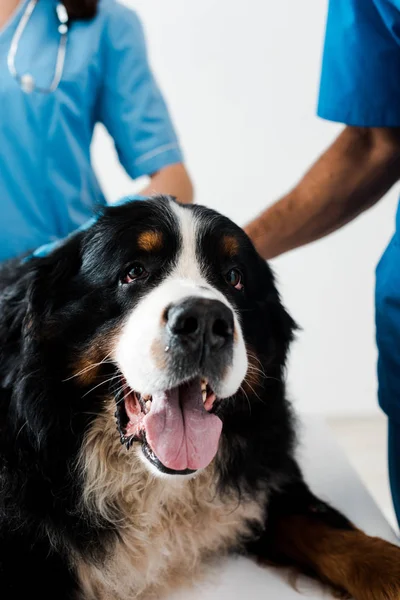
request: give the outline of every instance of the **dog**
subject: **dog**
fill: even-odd
[[[67,600],[125,600],[159,598],[180,586],[188,585],[218,559],[231,553],[245,554],[262,564],[284,565],[322,581],[337,593],[360,600],[394,600],[400,598],[400,548],[362,533],[343,515],[310,492],[295,458],[297,424],[285,392],[285,359],[297,326],[282,305],[271,271],[242,230],[220,214],[206,207],[181,205],[167,196],[105,208],[89,229],[74,234],[45,257],[8,261],[0,271],[0,587],[2,600],[33,598]]]

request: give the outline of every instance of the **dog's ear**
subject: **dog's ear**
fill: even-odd
[[[279,359],[283,364],[286,360],[288,351],[291,343],[294,339],[295,333],[299,328],[282,303],[279,293],[276,290],[267,296],[266,309],[268,313],[269,328],[272,334],[272,338],[275,342],[276,352],[278,353]]]
[[[62,337],[62,331],[66,326],[62,309],[68,298],[73,280],[78,275],[81,264],[81,249],[82,235],[78,233],[43,257],[29,259],[27,263],[25,299],[21,303],[24,307],[24,311],[18,351],[19,357],[15,362],[14,379],[12,387],[12,400],[10,411],[14,411],[14,417],[11,421],[12,426],[23,429],[19,439],[26,438],[35,448],[44,450],[52,423],[51,419],[60,418],[54,407],[54,389],[57,375],[53,366],[53,360],[59,352],[52,342]],[[60,414],[66,409],[67,403],[60,402],[57,409]]]
[[[265,323],[265,333],[269,338],[274,357],[274,361],[284,367],[290,345],[294,339],[295,333],[299,328],[284,306],[276,286],[276,279],[271,269],[268,264],[262,261],[262,279],[264,283],[263,290],[263,298],[260,303]]]
[[[31,273],[31,281],[29,289],[28,307],[27,316],[30,321],[35,320],[42,320],[68,299],[68,289],[73,279],[78,275],[81,265],[81,249],[83,234],[79,233],[70,237],[68,240],[53,250],[46,256],[39,258],[33,258],[29,266]]]

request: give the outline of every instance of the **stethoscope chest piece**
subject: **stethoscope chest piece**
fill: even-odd
[[[64,35],[67,34],[68,30],[68,23],[69,19],[67,11],[65,7],[62,3],[58,3],[56,7],[56,11],[58,19],[60,24],[58,28],[60,35]]]
[[[22,90],[27,94],[31,94],[35,88],[35,81],[32,75],[28,74],[21,75],[20,80],[20,85]]]

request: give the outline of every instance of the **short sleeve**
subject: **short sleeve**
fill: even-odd
[[[134,178],[144,175],[149,175],[166,166],[183,161],[179,145],[167,107],[149,66],[143,30],[138,17],[133,11],[113,1],[109,8],[104,39],[104,62],[105,72],[98,105],[98,120],[103,123],[114,140],[120,161],[130,176]]]
[[[400,44],[396,33],[400,27],[400,13],[391,0],[330,0],[323,57],[318,110],[318,115],[323,118],[355,126],[368,127],[400,127]]]

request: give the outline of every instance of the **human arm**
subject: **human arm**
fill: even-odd
[[[150,196],[158,193],[171,195],[177,198],[178,201],[185,204],[189,204],[193,202],[193,186],[189,175],[183,163],[177,163],[165,167],[151,175],[148,185],[139,193],[144,196]]]
[[[267,259],[324,236],[342,226],[378,201],[399,177],[400,85],[400,39],[398,32],[399,13],[392,0],[330,0],[329,7],[322,67],[318,114],[322,118],[346,124],[344,131],[313,165],[300,183],[281,200],[266,210],[246,228],[259,250]]]
[[[316,240],[338,229],[375,204],[392,186],[400,177],[400,128],[372,128],[346,127],[334,142],[322,155],[293,190],[247,225],[246,231],[263,257],[269,259],[295,248]]]

